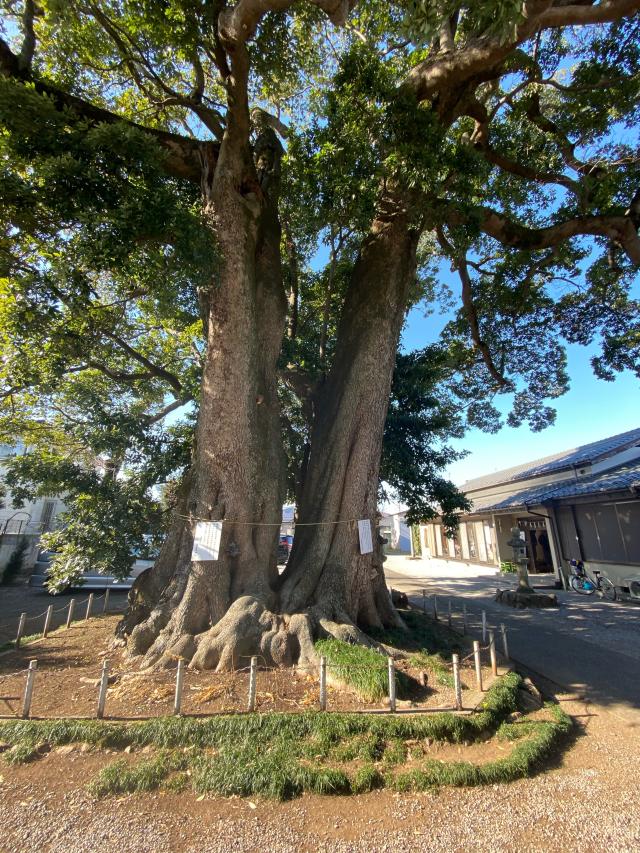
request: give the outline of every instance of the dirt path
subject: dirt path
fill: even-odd
[[[0,765],[3,780],[0,789],[1,853],[49,853],[175,851],[182,853],[213,853],[217,851],[268,851],[272,853],[295,851],[362,851],[465,851],[632,851],[640,848],[640,791],[637,784],[640,749],[640,726],[595,706],[561,695],[562,704],[576,719],[577,740],[558,765],[532,779],[492,787],[399,795],[384,791],[356,797],[306,797],[284,804],[236,799],[198,799],[193,793],[140,795],[97,801],[87,794],[85,784],[105,759],[91,754],[53,752],[36,762],[16,768]]]

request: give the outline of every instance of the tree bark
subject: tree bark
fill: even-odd
[[[217,624],[235,600],[249,596],[266,608],[276,603],[272,589],[277,577],[277,549],[285,471],[280,428],[276,367],[285,326],[286,304],[280,261],[280,228],[277,211],[281,148],[272,130],[263,128],[252,151],[249,146],[248,117],[240,110],[240,117],[230,122],[215,162],[204,159],[202,181],[205,217],[210,224],[221,260],[218,276],[207,294],[207,344],[193,462],[186,511],[179,513],[156,568],[145,583],[152,598],[160,586],[164,587],[150,615],[131,632],[130,645],[132,654],[144,654],[144,665],[165,665],[179,655],[192,659],[209,628]],[[223,520],[219,560],[203,562],[190,561],[196,521]],[[221,650],[215,664],[224,667],[237,665],[233,646]]]
[[[291,556],[282,580],[281,607],[289,613],[310,607],[320,624],[335,634],[335,622],[351,628],[400,624],[385,585],[380,548],[377,541],[377,504],[382,438],[398,342],[406,307],[408,288],[415,274],[419,229],[413,221],[411,207],[400,193],[386,192],[381,199],[378,212],[355,265],[339,325],[337,347],[332,368],[317,397],[308,466],[298,513],[298,523]],[[357,519],[371,519],[374,542],[374,554],[360,555]]]

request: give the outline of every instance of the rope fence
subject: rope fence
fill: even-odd
[[[109,611],[109,598],[110,590],[108,589],[103,593],[97,596],[90,592],[86,598],[79,600],[72,598],[68,603],[56,608],[50,604],[45,611],[28,617],[27,612],[22,612],[19,617],[14,639],[7,641],[15,643],[15,648],[19,649],[24,638],[29,635],[29,642],[33,642],[39,639],[46,639],[51,628],[51,621],[54,614],[67,610],[67,617],[65,625],[67,630],[74,621],[80,621],[80,619],[73,620],[75,609],[86,604],[86,609],[82,618],[86,622],[94,613],[93,608],[95,603],[104,598],[102,613],[106,615]],[[42,619],[44,616],[44,623],[41,630],[28,635],[26,630],[28,623]],[[15,622],[0,624],[0,631],[14,628]]]
[[[454,710],[463,711],[461,668],[472,661],[475,672],[475,686],[478,692],[483,693],[482,655],[488,652],[492,675],[498,676],[496,641],[496,628],[489,625],[483,609],[477,628],[482,631],[483,641],[473,640],[473,650],[465,655],[453,654],[450,663],[444,662],[453,675],[454,695]],[[46,640],[53,614],[67,610],[65,630],[71,626],[76,609],[86,605],[86,610],[74,621],[84,623],[94,614],[94,605],[104,598],[102,612],[107,614],[109,607],[109,589],[97,596],[92,593],[80,600],[70,599],[68,603],[57,608],[51,605],[41,613],[31,616],[21,612],[14,646],[19,649],[28,623],[45,618],[39,637]],[[284,694],[280,680],[289,678],[288,671],[275,667],[268,667],[262,656],[251,656],[248,666],[242,666],[233,670],[234,677],[249,674],[245,709],[248,713],[256,710],[258,694],[257,687],[258,673],[274,673],[277,692]],[[430,608],[433,620],[438,624],[444,612],[448,629],[466,638],[472,621],[475,623],[478,614],[468,612],[465,602],[461,611],[455,612],[449,597],[444,610],[439,609],[438,594],[432,594],[430,607],[428,608],[426,590],[422,590],[422,609],[425,615]],[[353,670],[370,670],[379,673],[384,666],[384,655],[379,664],[330,663],[325,657],[320,657],[319,668],[313,683],[319,689],[314,704],[325,712],[329,706],[327,686],[328,670],[338,675]],[[37,660],[32,660],[27,668],[0,677],[0,683],[26,674],[22,704],[22,717],[27,719],[30,714],[37,669]],[[110,662],[104,659],[98,683],[95,716],[100,719],[104,718],[110,674]],[[176,662],[173,696],[173,714],[182,715],[185,672],[185,661],[180,658]],[[394,713],[397,709],[396,686],[396,662],[392,656],[387,656],[387,697],[389,710]],[[509,662],[507,627],[502,623],[499,627],[502,641],[503,658]],[[235,698],[239,698],[233,683],[227,692]],[[289,700],[280,695],[278,700],[300,704],[295,700]],[[0,628],[10,626],[10,622]]]
[[[384,655],[379,664],[343,664],[329,662],[326,657],[320,657],[318,672],[310,674],[305,669],[291,668],[295,678],[298,672],[304,674],[313,688],[306,691],[303,700],[287,699],[284,695],[291,684],[291,671],[276,667],[269,667],[261,656],[251,656],[248,666],[240,666],[232,671],[232,682],[228,683],[229,673],[224,673],[226,680],[215,686],[198,688],[203,699],[194,701],[209,701],[206,697],[219,698],[223,693],[239,704],[242,700],[235,678],[249,675],[248,685],[243,677],[241,688],[247,692],[243,712],[254,712],[258,706],[258,698],[268,696],[273,700],[308,707],[312,706],[327,712],[330,704],[327,691],[329,671],[339,675],[352,670],[384,671]],[[464,656],[453,654],[450,663],[444,662],[453,676],[454,696],[453,707],[423,708],[412,708],[411,713],[429,711],[464,710],[461,674],[462,667],[473,660],[476,690],[480,693],[484,691],[482,672],[482,654],[488,652],[493,676],[498,674],[494,630],[488,629],[489,642],[483,645],[477,640],[473,640],[473,651]],[[0,683],[25,675],[21,715],[23,719],[29,719],[34,694],[38,661],[33,659],[27,668],[0,677]],[[103,719],[107,713],[108,689],[111,677],[109,660],[104,660],[99,677],[96,682],[95,719]],[[171,671],[175,672],[172,690],[174,715],[182,717],[186,661],[180,657]],[[387,704],[390,712],[397,712],[397,674],[396,661],[391,655],[386,658],[387,682]],[[270,693],[258,693],[258,674],[270,673],[276,684],[270,683]],[[98,599],[90,595],[77,603],[90,605]],[[226,709],[221,712],[243,713],[239,708]],[[369,709],[351,711],[357,713],[372,713]],[[169,686],[164,681],[160,688],[168,692]],[[67,607],[72,613],[74,602],[73,598]],[[34,618],[46,617],[48,610]],[[506,628],[502,634],[506,645]],[[150,677],[141,673],[141,679]],[[161,696],[169,696],[164,691]]]

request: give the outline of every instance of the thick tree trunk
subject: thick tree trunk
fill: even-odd
[[[163,588],[149,616],[133,630],[129,641],[132,654],[144,654],[145,665],[170,663],[177,655],[192,659],[203,641],[200,657],[224,666],[237,665],[233,646],[211,653],[204,639],[209,628],[217,624],[236,600],[249,596],[264,608],[276,604],[272,589],[277,577],[276,558],[285,473],[277,392],[276,366],[285,326],[286,306],[280,262],[280,225],[276,214],[281,148],[272,130],[263,130],[252,153],[248,144],[248,114],[230,124],[215,164],[203,163],[204,210],[214,233],[221,262],[218,276],[208,293],[207,344],[190,487],[184,510],[178,514],[157,566],[144,584],[148,599]],[[219,560],[205,562],[190,561],[196,521],[223,520]]]
[[[332,369],[317,397],[310,455],[300,504],[294,545],[281,590],[281,607],[289,613],[310,607],[320,624],[335,635],[335,624],[371,626],[399,624],[399,619],[389,598],[384,579],[380,549],[377,540],[377,499],[382,440],[397,347],[406,307],[408,289],[415,273],[418,230],[412,223],[411,212],[400,197],[386,194],[355,266],[338,331],[337,347]],[[371,519],[374,543],[374,554],[360,555],[357,519]]]

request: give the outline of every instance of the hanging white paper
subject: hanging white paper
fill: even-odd
[[[370,519],[358,520],[358,525],[360,548],[361,555],[373,552],[373,547],[371,525]]]
[[[193,546],[191,558],[192,561],[213,561],[218,560],[222,527],[222,521],[211,522],[197,521],[195,530]]]

